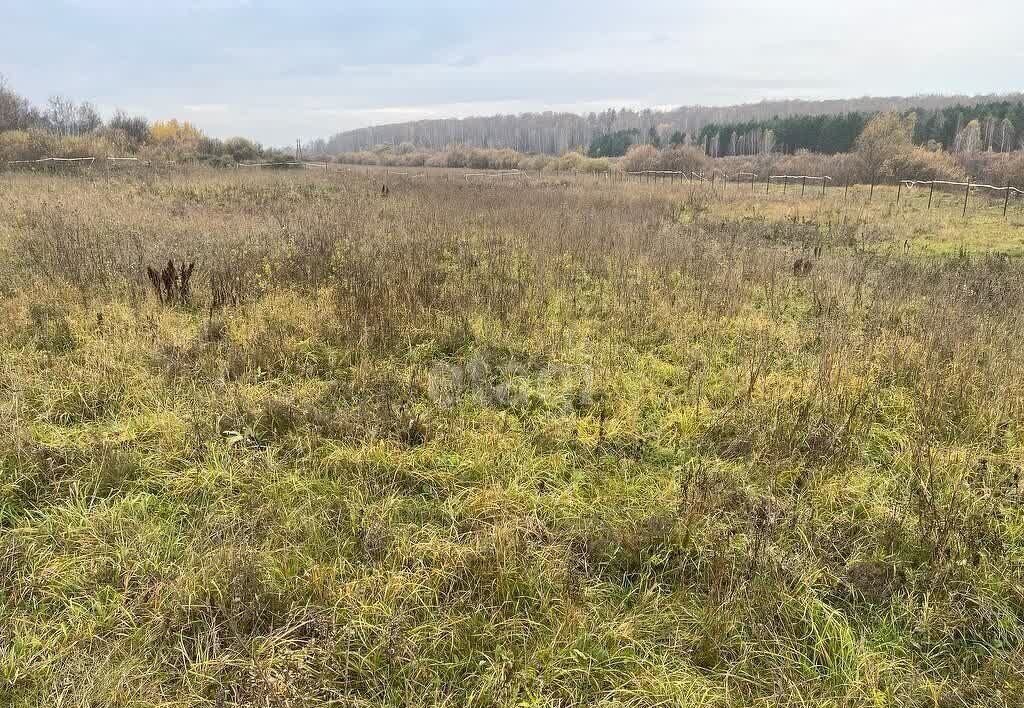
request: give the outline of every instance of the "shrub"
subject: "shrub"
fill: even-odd
[[[119,111],[108,121],[108,128],[114,131],[118,131],[125,136],[132,142],[138,145],[145,143],[150,138],[150,129],[149,122],[144,116],[130,116]]]
[[[188,121],[180,122],[175,119],[165,121],[157,121],[151,126],[150,136],[153,143],[169,147],[182,152],[194,153],[198,148],[204,136],[198,129]]]
[[[656,169],[688,172],[703,172],[710,169],[711,161],[703,152],[691,146],[676,146],[660,152],[656,161]]]
[[[39,131],[14,131],[0,132],[0,160],[8,161],[36,159],[46,156],[47,135]]]
[[[463,146],[453,146],[448,149],[446,156],[445,166],[451,168],[460,168],[469,166],[470,155],[468,150]]]
[[[448,167],[448,154],[445,152],[439,152],[437,153],[433,153],[426,157],[424,164],[428,167]]]
[[[236,162],[240,162],[253,161],[259,159],[262,153],[261,146],[243,137],[233,137],[224,142],[223,147],[224,152],[228,155]]]
[[[540,171],[548,169],[554,159],[550,155],[542,154],[537,154],[521,159],[519,168],[534,171]]]
[[[487,169],[489,166],[489,162],[487,154],[485,151],[477,149],[473,149],[469,151],[468,160],[468,167],[475,169]]]
[[[1024,152],[1015,152],[1011,153],[984,153],[962,154],[958,156],[956,160],[963,169],[977,180],[981,180],[998,186],[1011,185],[1024,188]]]
[[[872,179],[887,175],[891,176],[895,174],[895,168],[898,162],[903,159],[903,155],[910,150],[916,115],[902,116],[896,113],[880,113],[871,119],[857,139],[855,149],[863,163],[867,178]]]
[[[62,137],[37,129],[26,131],[9,131],[0,133],[0,160],[8,161],[40,159],[46,157],[89,157],[102,158],[114,154],[123,154],[106,134],[98,133]]]
[[[645,170],[657,169],[659,156],[659,152],[654,146],[646,144],[634,145],[629,148],[625,155],[619,162],[619,167],[622,171],[629,172],[635,172]]]
[[[948,180],[959,181],[966,178],[965,170],[962,165],[958,164],[955,158],[948,153],[932,151],[918,147],[898,153],[892,160],[892,172],[901,179],[927,180]]]

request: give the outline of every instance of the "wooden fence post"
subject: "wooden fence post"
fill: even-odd
[[[1010,192],[1010,188],[1008,182],[1005,187],[1004,203],[1003,214],[1004,219],[1006,219],[1007,215],[1008,204]]]
[[[935,181],[934,179],[931,181],[930,188],[928,204],[928,210],[930,210],[932,205],[932,201],[935,185]]]
[[[898,184],[898,190],[896,202],[896,207],[898,208],[900,203],[903,181],[902,183],[902,179]]]
[[[965,197],[962,216],[965,218],[967,209],[969,196],[969,192],[971,185],[972,178],[969,176],[966,188],[965,189]]]

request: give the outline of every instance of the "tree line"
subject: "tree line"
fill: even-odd
[[[789,154],[802,150],[826,154],[846,153],[852,150],[858,137],[874,114],[863,112],[851,112],[834,115],[775,117],[768,120],[726,124],[711,123],[703,127],[696,140],[710,156],[756,155],[773,149]],[[1008,152],[1024,149],[1024,101],[1003,100],[969,105],[959,104],[938,108],[917,108],[901,113],[907,117],[913,116],[913,139],[915,144],[960,153],[984,152]]]
[[[837,151],[849,150],[867,119],[878,113],[915,111],[921,115],[921,131],[933,117],[942,116],[941,125],[935,124],[935,140],[951,145],[949,131],[958,132],[977,116],[980,124],[993,112],[1000,103],[1020,105],[1024,94],[1007,95],[959,96],[867,97],[854,99],[814,101],[800,100],[765,101],[724,107],[686,106],[666,111],[614,109],[584,114],[561,112],[541,112],[456,119],[434,119],[367,127],[338,133],[332,137],[311,141],[306,147],[316,154],[337,154],[373,150],[376,146],[408,143],[418,149],[438,151],[457,144],[475,148],[512,149],[519,152],[557,154],[578,148],[603,158],[624,154],[623,143],[656,145],[687,144],[701,145],[711,154],[757,154],[775,149]],[[1009,116],[1017,130],[1024,128],[1024,122]],[[772,124],[789,120],[779,133]],[[957,128],[956,113],[963,113],[962,124]],[[822,120],[800,123],[799,118],[818,118]],[[974,111],[981,104],[994,107],[988,110]],[[611,135],[615,144],[600,142]],[[712,135],[717,136],[717,153],[714,144]]]
[[[199,160],[216,166],[259,160],[285,161],[293,158],[283,152],[266,149],[258,143],[243,137],[235,137],[223,140],[208,136],[190,122],[174,119],[151,121],[146,116],[125,114],[119,110],[105,120],[93,104],[87,101],[78,102],[63,96],[52,96],[44,107],[40,107],[14,91],[0,74],[0,161],[31,160],[46,157],[83,157],[138,156],[145,159],[166,160]]]
[[[395,146],[379,144],[370,150],[342,153],[329,159],[344,163],[404,168],[437,167],[590,174],[668,171],[685,174],[754,175],[761,179],[774,174],[828,175],[837,183],[880,183],[900,179],[964,181],[969,178],[995,184],[1024,185],[1024,152],[952,152],[939,149],[934,140],[916,145],[917,113],[880,112],[868,119],[848,150],[836,153],[771,150],[746,154],[712,156],[680,132],[672,133],[666,143],[659,135],[642,135],[636,130],[620,131],[594,139],[589,151],[569,150],[557,156],[544,153],[525,153],[506,148],[478,148],[454,144],[440,150],[422,149],[407,141]],[[972,120],[960,130],[968,132],[981,121]]]

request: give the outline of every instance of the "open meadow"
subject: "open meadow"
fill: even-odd
[[[681,183],[639,183],[589,177],[483,179],[438,170],[421,177],[358,171],[174,170],[101,175],[0,174],[0,668],[0,704],[7,706],[860,706],[1018,706],[1024,704],[1024,202],[973,196],[965,219],[961,193],[938,193],[930,210],[927,191],[892,187],[808,190]]]

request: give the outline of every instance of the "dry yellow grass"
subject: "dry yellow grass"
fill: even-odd
[[[595,705],[1018,706],[1022,700],[1021,478],[1024,271],[1002,252],[1021,237],[1018,222],[906,210],[709,193],[707,189],[569,179],[493,184],[395,177],[383,198],[378,174],[197,172],[114,178],[3,176],[0,219],[0,426],[0,704],[17,706]],[[195,263],[187,302],[160,304],[145,273],[168,263]]]

